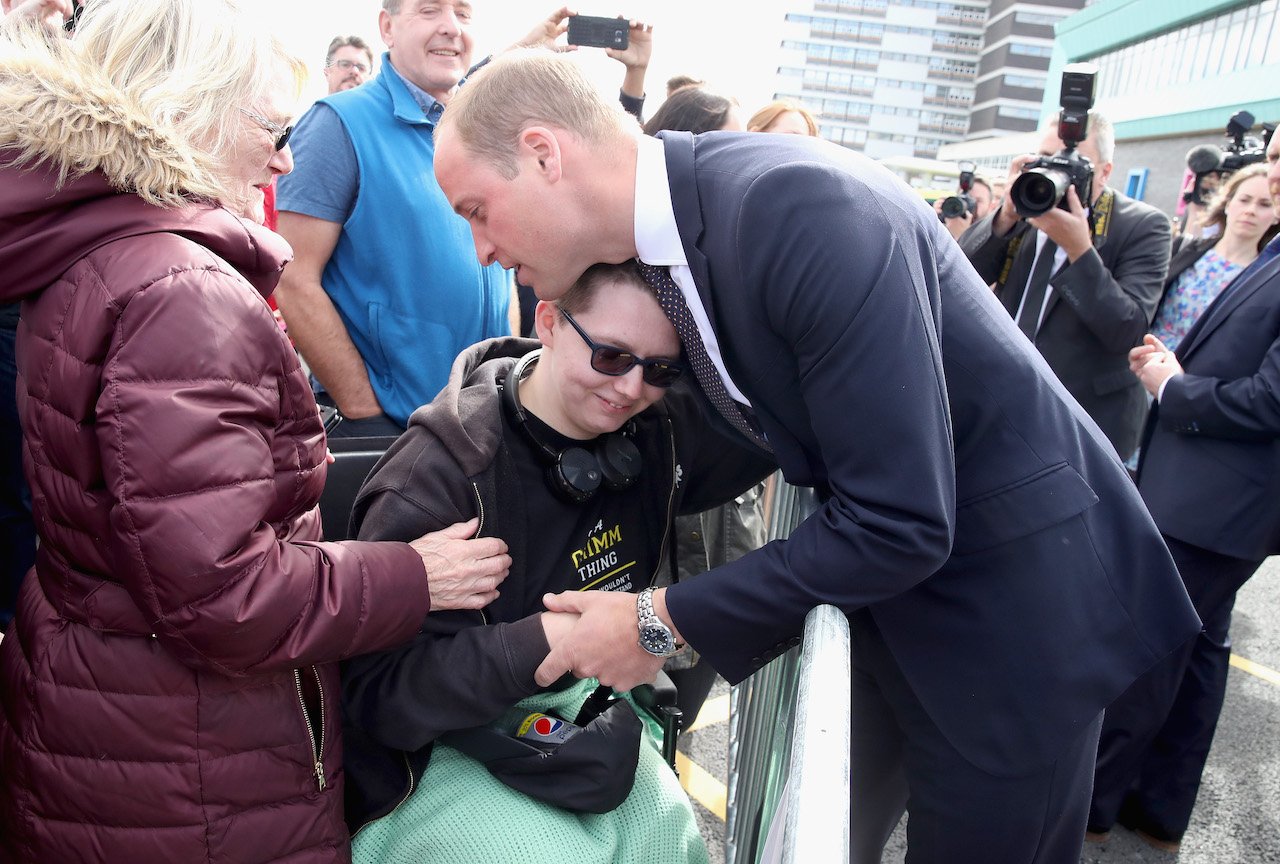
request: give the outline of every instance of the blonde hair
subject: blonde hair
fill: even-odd
[[[748,120],[747,131],[760,132],[765,130],[772,125],[783,113],[792,112],[800,114],[805,121],[810,137],[819,137],[819,127],[814,115],[802,105],[786,100],[775,100],[759,110]]]
[[[229,203],[239,194],[228,169],[245,116],[240,109],[251,109],[265,98],[282,71],[290,72],[297,95],[305,79],[305,63],[292,56],[233,0],[95,0],[87,5],[70,40],[23,25],[6,26],[0,57],[0,110],[8,113],[15,102],[26,106],[26,118],[8,118],[0,124],[0,146],[13,146],[18,152],[17,163],[50,163],[61,179],[101,170],[112,184],[162,206],[180,206],[194,197]]]
[[[478,71],[453,97],[437,128],[437,135],[448,129],[458,136],[469,151],[509,181],[518,175],[516,156],[520,133],[531,125],[545,125],[566,130],[587,143],[600,144],[622,137],[635,122],[616,102],[608,102],[574,62],[544,48],[527,48],[505,52]]]

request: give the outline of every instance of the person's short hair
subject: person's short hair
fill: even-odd
[[[391,15],[399,14],[402,4],[402,0],[383,0],[382,6],[384,11]]]
[[[300,94],[306,74],[305,62],[289,54],[250,11],[233,0],[95,0],[86,4],[73,39],[39,39],[41,55],[57,66],[57,79],[70,78],[92,98],[118,114],[156,130],[152,147],[120,146],[111,127],[105,125],[83,134],[101,137],[55,165],[66,175],[98,170],[151,203],[167,207],[188,204],[192,196],[227,203],[235,202],[238,183],[228,172],[233,148],[246,120],[243,111],[263,102],[284,72],[291,76],[295,96]],[[45,127],[69,126],[76,121],[71,115],[39,117]],[[82,112],[83,106],[66,100],[51,111]]]
[[[1089,115],[1088,139],[1092,139],[1102,162],[1107,163],[1113,162],[1115,149],[1115,133],[1113,124],[1107,117],[1096,110],[1090,110]],[[1055,115],[1048,121],[1047,128],[1056,132],[1059,118]]]
[[[972,186],[976,186],[980,185],[986,187],[988,194],[992,201],[994,201],[995,195],[993,187],[991,183],[985,179],[979,176],[975,176],[972,181]]]
[[[1226,207],[1236,195],[1240,187],[1245,181],[1257,177],[1266,178],[1269,170],[1268,165],[1258,162],[1235,171],[1226,179],[1210,201],[1200,224],[1201,229],[1216,225],[1219,237],[1226,226]],[[1257,247],[1259,252],[1280,230],[1280,225],[1273,224],[1265,231],[1260,239]]]
[[[554,304],[559,309],[572,315],[576,315],[587,312],[592,306],[601,289],[611,285],[626,284],[647,292],[657,300],[657,292],[641,275],[636,259],[630,259],[620,264],[598,263],[588,268]]]
[[[693,87],[702,86],[705,82],[689,75],[681,74],[669,78],[666,83],[666,88],[667,96],[669,97],[678,91],[688,87]]]
[[[325,59],[326,65],[331,63],[336,51],[344,47],[352,47],[364,52],[369,60],[370,69],[373,64],[373,53],[371,48],[365,40],[355,35],[340,35],[334,37],[329,44]]]
[[[763,131],[771,125],[784,113],[793,112],[800,114],[805,121],[810,136],[819,137],[819,128],[815,117],[807,108],[789,100],[779,99],[771,102],[753,114],[747,123],[747,130],[755,132]]]
[[[456,92],[436,129],[437,136],[451,130],[478,159],[509,181],[519,174],[516,158],[519,135],[529,125],[542,124],[563,129],[590,144],[601,144],[626,134],[629,127],[634,128],[635,120],[615,101],[606,100],[595,85],[573,61],[545,48],[523,48],[504,52],[478,71]]]
[[[722,129],[730,114],[737,105],[735,100],[712,92],[702,87],[691,86],[676,92],[668,98],[644,125],[645,134],[653,135],[662,130],[685,131],[699,133]]]

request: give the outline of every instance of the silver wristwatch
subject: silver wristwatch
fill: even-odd
[[[651,655],[659,657],[670,657],[678,651],[672,632],[654,613],[652,602],[653,587],[642,590],[637,597],[637,610],[640,647]]]

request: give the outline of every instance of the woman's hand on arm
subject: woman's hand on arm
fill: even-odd
[[[498,598],[497,588],[508,574],[511,562],[506,543],[500,539],[491,537],[472,538],[478,526],[478,519],[474,518],[419,537],[410,544],[422,559],[428,578],[431,610],[466,609],[481,609]]]

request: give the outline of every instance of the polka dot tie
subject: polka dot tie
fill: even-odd
[[[704,343],[681,290],[672,279],[667,268],[638,262],[643,279],[656,291],[662,309],[674,326],[683,345],[700,387],[715,409],[736,429],[764,450],[771,453],[772,449],[743,406],[729,394],[705,347]]]

